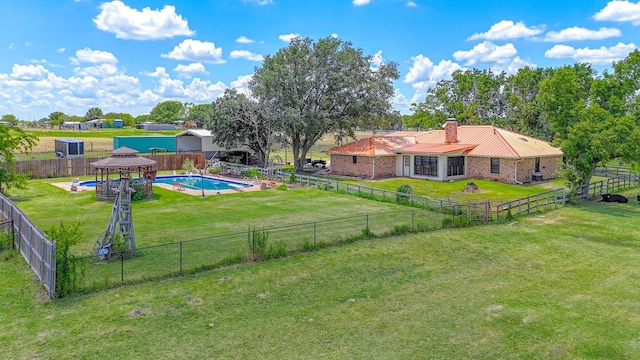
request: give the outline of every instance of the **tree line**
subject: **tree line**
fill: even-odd
[[[614,159],[631,164],[636,168],[640,159],[640,67],[640,51],[634,50],[623,60],[613,64],[612,71],[604,71],[600,76],[591,64],[581,63],[555,68],[522,68],[515,74],[508,76],[503,73],[474,69],[454,72],[450,80],[442,80],[429,90],[424,101],[413,105],[413,115],[403,117],[404,127],[419,129],[437,128],[450,117],[456,118],[460,124],[490,124],[546,140],[561,148],[565,158],[560,173],[573,188],[588,185],[595,167]]]

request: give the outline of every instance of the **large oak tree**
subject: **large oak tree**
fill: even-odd
[[[316,41],[306,38],[296,38],[286,47],[278,51],[275,55],[266,57],[262,65],[257,68],[250,84],[252,95],[263,108],[271,112],[270,118],[276,119],[278,132],[282,139],[290,145],[293,153],[296,172],[302,170],[308,150],[324,135],[331,132],[338,143],[348,137],[353,137],[353,130],[363,119],[382,118],[397,116],[392,109],[391,102],[393,95],[392,81],[398,78],[399,74],[395,63],[381,63],[376,68],[372,66],[373,56],[364,55],[362,50],[353,47],[351,43],[332,37],[327,37]]]

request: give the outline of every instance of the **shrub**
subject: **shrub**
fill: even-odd
[[[277,190],[284,191],[290,190],[289,189],[286,184],[281,184],[277,186],[273,189]]]
[[[144,189],[144,184],[142,183],[137,183],[134,188],[136,190],[135,191],[132,195],[132,201],[139,201],[145,198]]]
[[[291,183],[295,183],[296,179],[296,175],[295,171],[292,171],[289,176],[289,182]]]
[[[56,242],[56,297],[62,297],[67,296],[73,292],[78,288],[80,280],[84,277],[84,263],[81,257],[70,253],[70,248],[81,240],[81,234],[79,230],[79,223],[75,223],[66,227],[63,221],[58,227],[54,226],[46,233],[50,238]]]
[[[0,232],[0,251],[6,250],[11,248],[11,233],[9,232]]]
[[[253,230],[249,230],[247,236],[247,240],[249,249],[249,253],[246,256],[248,260],[253,261],[258,261],[263,260],[266,258],[268,238],[268,232],[264,230],[257,230],[254,228]]]
[[[398,194],[396,194],[396,203],[400,204],[405,205],[409,203],[409,195],[413,193],[413,187],[409,184],[402,184],[396,190]]]
[[[265,257],[267,259],[282,257],[286,256],[287,253],[286,248],[286,243],[285,243],[281,240],[279,240],[274,243],[269,245]]]
[[[190,159],[185,159],[181,167],[182,170],[186,171],[190,171],[194,168],[194,164],[192,160]]]
[[[210,167],[208,170],[209,173],[212,174],[218,174],[222,173],[223,169],[221,168],[223,167],[217,166],[214,167]]]

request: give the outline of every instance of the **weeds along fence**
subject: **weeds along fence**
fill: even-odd
[[[640,174],[628,173],[627,174],[614,177],[610,177],[601,181],[593,182],[582,188],[577,190],[576,194],[579,198],[586,199],[591,199],[600,195],[617,191],[623,189],[634,187],[640,185]]]
[[[12,202],[0,193],[0,208],[2,215],[2,223],[10,226],[12,231],[12,248],[17,249],[30,267],[34,272],[43,286],[46,290],[51,298],[54,298],[56,286],[56,264],[55,260],[56,248],[55,243],[49,241],[41,230],[35,226],[21,210]]]
[[[35,160],[15,161],[16,172],[22,174],[29,174],[34,178],[50,178],[72,176],[87,176],[96,174],[96,168],[92,168],[90,164],[103,158],[57,158],[55,159]],[[156,161],[156,169],[160,171],[180,169],[187,159],[191,160],[196,167],[203,168],[206,162],[206,159],[203,153],[182,153],[178,154],[145,155],[145,157]]]
[[[471,225],[467,217],[455,214],[444,214],[415,209],[340,218],[288,226],[267,228],[249,228],[245,231],[223,235],[164,244],[116,253],[105,259],[98,256],[75,257],[77,271],[74,292],[86,292],[129,283],[134,283],[175,276],[247,261],[258,261],[350,242],[367,238],[385,237],[413,232],[422,232],[440,229],[444,227],[454,227]]]

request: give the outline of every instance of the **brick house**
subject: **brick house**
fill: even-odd
[[[374,136],[323,151],[330,155],[331,173],[335,175],[351,176],[371,179],[393,177],[407,177],[441,181],[445,181],[469,178],[482,179],[493,179],[506,183],[518,184],[554,178],[556,169],[562,160],[562,151],[545,141],[490,125],[458,125],[456,120],[451,119],[446,122],[443,130],[435,130],[411,132],[407,131],[399,131],[383,136]]]

